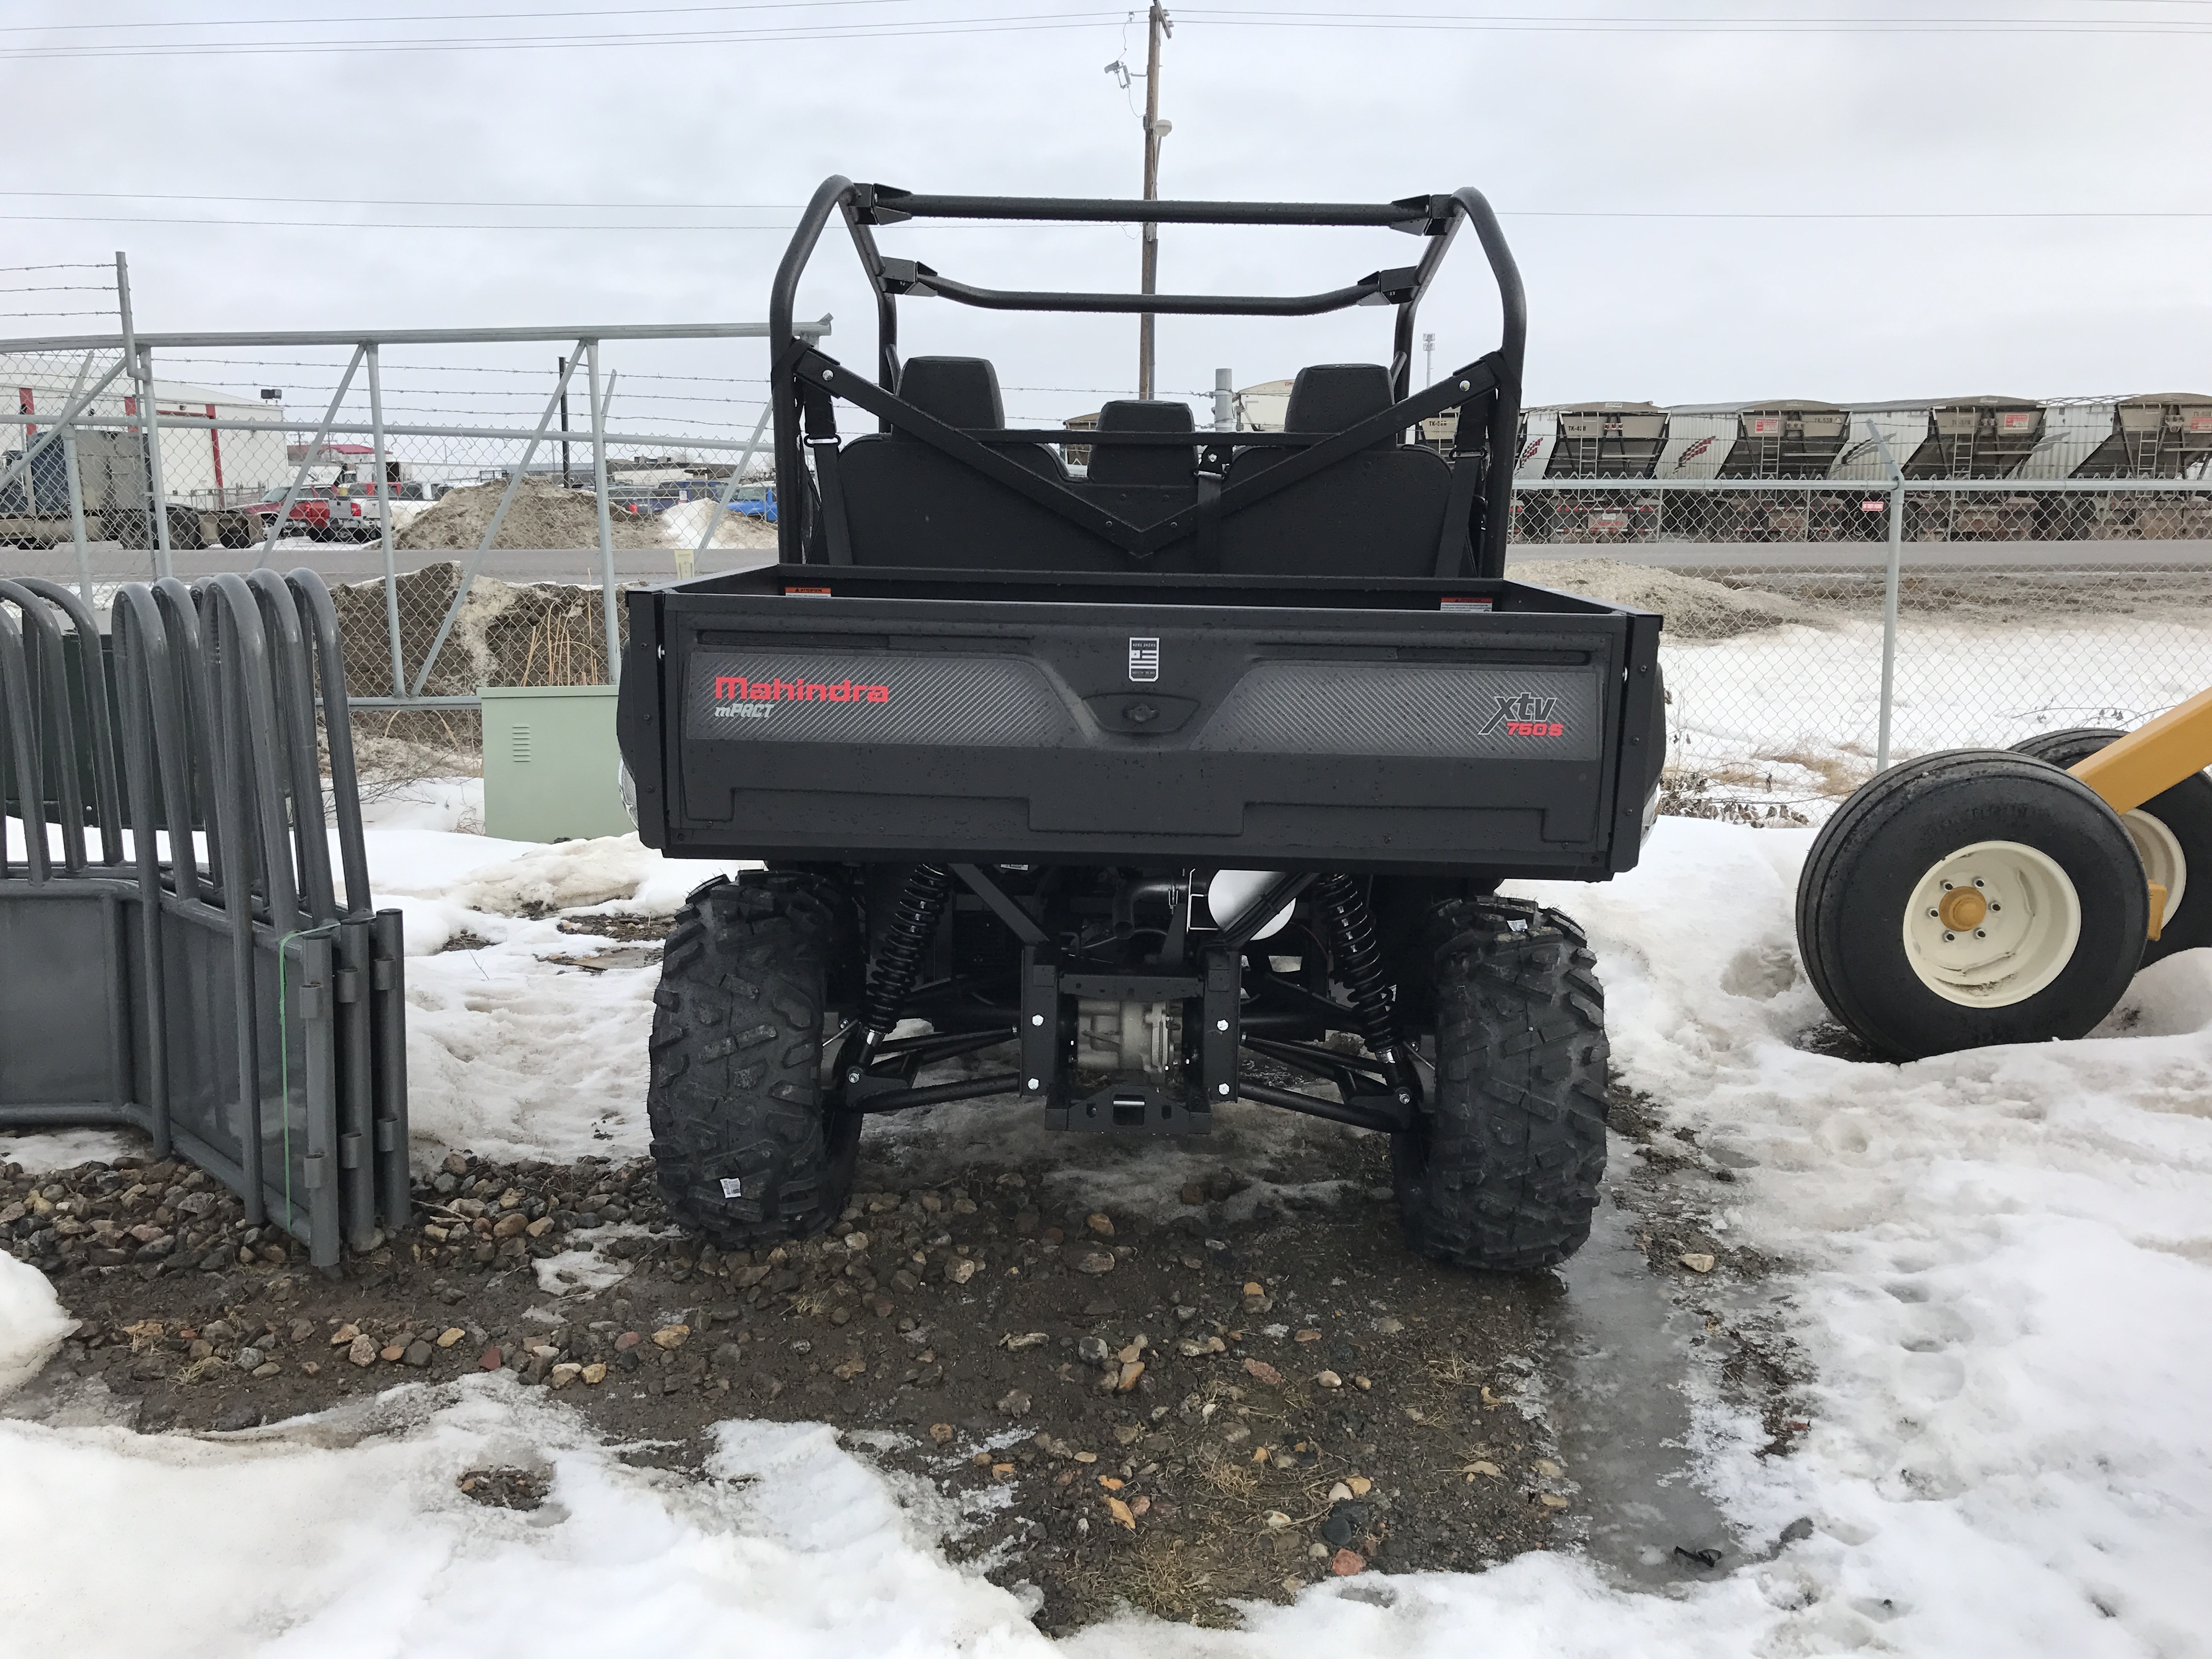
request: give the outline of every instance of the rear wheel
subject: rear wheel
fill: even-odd
[[[1836,1018],[1884,1057],[1903,1060],[1978,1046],[2082,1036],[2113,1008],[2139,963],[2147,927],[2147,888],[2134,844],[2118,817],[2085,785],[2045,763],[2003,750],[1960,750],[1927,756],[1892,769],[1855,793],[1820,830],[1800,878],[1796,918],[1801,953],[1813,985]]]
[[[1432,918],[1437,1074],[1431,1100],[1394,1145],[1394,1175],[1401,1218],[1413,1247],[1431,1257],[1464,1267],[1498,1271],[1534,1271],[1563,1262],[1587,1241],[1604,1165],[1607,1048],[1601,989],[1582,933],[1565,916],[1524,902],[1492,897],[1439,905]]]
[[[2148,880],[2159,883],[2167,890],[2159,939],[2147,941],[2142,961],[2147,965],[2180,951],[2212,945],[2212,779],[2200,771],[2120,817],[2136,847]],[[2109,728],[2074,728],[2038,735],[2014,745],[2014,750],[2065,769],[2075,766],[2123,734]],[[2198,876],[2195,886],[2189,884],[2192,866]]]
[[[828,986],[857,945],[842,895],[830,882],[804,873],[761,872],[694,892],[667,939],[651,1042],[652,1069],[647,1103],[659,1188],[671,1214],[682,1224],[728,1247],[820,1233],[840,1216],[854,1180],[860,1117],[830,1109],[823,1079],[823,1010]]]

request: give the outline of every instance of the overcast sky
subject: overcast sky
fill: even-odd
[[[1675,403],[1797,395],[1839,401],[1952,392],[2094,393],[2212,387],[2212,189],[2202,174],[2212,9],[2204,0],[1389,0],[1368,9],[1292,0],[1328,27],[1180,8],[1162,79],[1164,196],[1372,199],[1478,185],[1503,210],[1530,291],[1529,402],[1609,397]],[[615,323],[757,318],[784,238],[772,231],[828,173],[942,191],[1136,195],[1142,82],[1125,91],[1103,64],[1143,65],[1143,22],[1074,0],[854,0],[841,4],[513,9],[512,0],[459,0],[464,17],[423,21],[423,0],[15,0],[0,11],[0,66],[19,161],[1,198],[15,265],[130,253],[143,329]],[[1134,382],[1134,319],[1012,319],[928,300],[906,307],[905,346],[991,355],[1008,386],[1015,417],[1057,420]],[[1414,251],[1390,232],[1168,231],[1163,233],[1163,289],[1297,291],[1339,284]],[[1199,392],[1227,365],[1240,385],[1389,350],[1388,311],[1298,323],[1168,319],[1160,326],[1163,390]],[[991,285],[1134,287],[1133,230],[948,227],[886,232],[886,247]],[[1496,312],[1472,237],[1425,310],[1442,369],[1493,344]],[[806,305],[837,315],[833,353],[870,362],[868,313],[845,251],[824,245]],[[902,28],[1001,19],[965,33],[818,40],[697,38],[771,28]],[[2200,217],[1638,218],[1609,215],[2054,214],[2197,214]],[[1536,20],[1554,27],[1388,27],[1385,18]],[[1960,32],[1869,31],[1882,19],[1966,19]],[[1675,20],[1787,21],[1797,32],[1676,27]],[[374,49],[399,40],[466,42],[460,49]],[[10,333],[76,326],[15,318]],[[1634,32],[1571,21],[1632,19]]]

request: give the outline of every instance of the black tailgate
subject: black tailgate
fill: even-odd
[[[1509,583],[1282,581],[1261,589],[1218,578],[1031,578],[780,567],[633,595],[633,664],[623,695],[624,750],[638,778],[646,838],[678,854],[829,860],[931,854],[973,859],[1601,873],[1633,861],[1647,756],[1621,754],[1636,666],[1648,682],[1657,619]]]

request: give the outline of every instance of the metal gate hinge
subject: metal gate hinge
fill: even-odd
[[[310,1154],[302,1158],[303,1187],[310,1192],[321,1190],[325,1183],[325,1158],[320,1154]]]
[[[353,1004],[359,1000],[359,971],[352,969],[342,969],[335,971],[333,977],[335,1000],[341,1005]]]
[[[339,1139],[339,1162],[341,1169],[354,1170],[361,1167],[361,1145],[363,1136],[356,1133],[341,1135]]]

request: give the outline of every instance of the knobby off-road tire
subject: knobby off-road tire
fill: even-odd
[[[1820,829],[1799,878],[1796,921],[1801,954],[1812,985],[1832,1015],[1876,1053],[1899,1062],[1974,1047],[2082,1036],[2111,1012],[2138,966],[2147,931],[2148,894],[2141,863],[2122,822],[2087,787],[2044,763],[2005,750],[1963,750],[1929,754],[1893,767],[1854,793]],[[1930,885],[1957,861],[1962,884],[1973,857],[1991,857],[1996,870],[2035,866],[2044,885],[2031,909],[2049,947],[2038,951],[2025,935],[2018,951],[1937,990],[1939,955],[1906,943],[1907,931],[1939,896]],[[2063,913],[2069,892],[2077,915],[2073,939],[2050,933],[2046,919]]]
[[[1468,1267],[1516,1273],[1550,1267],[1567,1259],[1588,1239],[1604,1166],[1608,1051],[1601,988],[1582,932],[1565,916],[1528,902],[1492,897],[1440,905],[1432,919],[1437,1073],[1432,1095],[1413,1128],[1394,1140],[1394,1171],[1401,1217],[1413,1246],[1431,1257]]]
[[[2183,950],[2212,945],[2212,778],[2199,771],[2154,797],[2135,812],[2122,815],[2151,878],[2180,888],[2179,898],[2164,918],[2159,939],[2147,941],[2142,961],[2145,966]],[[2111,728],[2071,728],[2039,734],[2013,746],[2014,750],[2067,770],[2123,735]]]
[[[836,888],[817,878],[793,872],[753,872],[695,891],[666,941],[652,1036],[648,1111],[659,1191],[677,1222],[728,1248],[819,1233],[841,1214],[854,1180],[860,1116],[826,1111],[822,1077],[824,994],[842,954],[856,949],[853,923]]]

